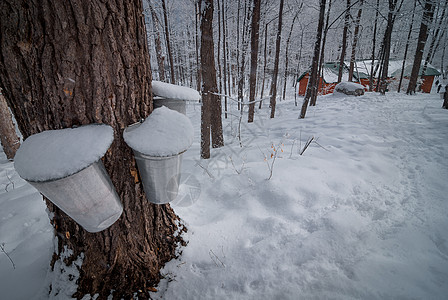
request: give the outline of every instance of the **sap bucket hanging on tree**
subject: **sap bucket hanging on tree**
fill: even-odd
[[[101,158],[107,151],[113,140],[113,129],[106,125],[93,124],[71,129],[53,130],[46,131],[33,135],[26,139],[17,152],[15,159],[15,168],[19,175],[33,186],[53,203],[85,229],[90,232],[98,232],[111,226],[120,216],[123,210],[122,205],[113,185],[102,163]]]
[[[182,155],[191,145],[193,140],[193,127],[189,119],[184,115],[178,112],[165,107],[161,107],[154,110],[150,116],[142,123],[137,123],[126,128],[123,134],[125,141],[133,150],[146,196],[147,200],[156,204],[165,204],[176,199],[178,192],[181,171]]]
[[[152,90],[154,95],[153,102],[154,108],[159,108],[165,106],[171,109],[186,115],[186,102],[189,101],[198,102],[201,98],[199,93],[196,90],[186,87],[170,84],[158,81],[152,81]]]

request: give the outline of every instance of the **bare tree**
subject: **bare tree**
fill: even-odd
[[[397,92],[400,92],[404,75],[404,71],[407,57],[410,41],[410,40],[412,33],[414,19],[417,0],[414,0],[414,4],[412,14],[411,20],[410,24],[404,53],[403,57],[402,68],[401,70],[399,83]]]
[[[255,99],[256,85],[258,62],[259,33],[260,13],[261,0],[253,0],[253,10],[251,28],[251,59],[250,78],[249,83],[250,93],[249,100],[250,104],[249,105],[248,122],[250,123],[254,121]]]
[[[289,56],[289,52],[291,37],[293,30],[294,25],[300,12],[302,7],[303,7],[303,3],[301,3],[298,9],[293,18],[286,43],[285,58],[285,62],[284,79],[284,83],[283,90],[282,99],[285,100],[286,92],[287,78],[288,72]]]
[[[160,35],[159,24],[160,22],[156,13],[151,3],[151,1],[148,2],[152,18],[153,24],[153,28],[155,35],[154,39],[155,41],[155,48],[159,74],[159,80],[164,81],[165,81],[164,57],[162,53],[162,49]]]
[[[117,222],[107,229],[98,233],[88,233],[54,205],[47,201],[57,242],[51,265],[58,262],[69,265],[82,254],[84,255],[77,290],[73,297],[80,299],[87,294],[98,294],[100,299],[106,299],[114,289],[113,297],[118,299],[149,298],[148,289],[160,281],[160,269],[175,256],[177,244],[182,241],[180,236],[173,234],[182,229],[178,218],[169,205],[154,205],[146,200],[142,185],[130,172],[137,169],[132,152],[122,138],[123,128],[148,116],[152,109],[151,86],[151,75],[142,4],[140,0],[127,1],[72,0],[68,2],[31,0],[24,2],[4,0],[0,3],[0,84],[25,139],[33,134],[52,129],[69,128],[76,125],[99,123],[108,124],[114,128],[115,138],[103,161],[124,207],[123,214]],[[61,257],[64,248],[70,249],[72,254],[67,257]]]
[[[275,58],[273,75],[271,85],[271,91],[270,100],[271,112],[270,117],[274,119],[275,113],[276,102],[277,86],[278,71],[279,65],[279,56],[280,52],[281,36],[282,26],[283,10],[284,0],[280,0],[279,13],[279,17],[276,42],[276,47]]]
[[[361,19],[363,4],[363,0],[360,0],[359,8],[358,11],[355,23],[354,37],[353,38],[352,49],[350,61],[349,72],[348,77],[348,81],[352,81],[353,79],[354,68],[356,56],[356,50],[358,42],[359,36],[360,21]]]
[[[213,27],[213,11],[214,9],[213,0],[201,0],[201,55],[202,85],[201,134],[201,157],[205,159],[210,158],[210,134],[212,137],[212,147],[221,147],[223,144],[221,113],[221,104],[220,97],[217,95],[218,91],[214,54]]]
[[[301,111],[300,118],[305,118],[306,113],[309,102],[311,97],[312,97],[313,89],[316,96],[319,82],[318,75],[320,47],[324,22],[324,18],[326,5],[326,0],[320,0],[320,9],[319,18],[314,49],[313,60],[312,64],[311,73],[308,84],[305,97],[302,106]]]
[[[342,42],[341,53],[339,61],[339,65],[338,80],[336,81],[340,82],[342,81],[344,61],[345,59],[347,43],[347,37],[350,18],[350,9],[351,5],[350,4],[351,0],[346,0],[345,20],[344,24]]]
[[[425,4],[421,23],[419,33],[416,50],[414,58],[413,68],[412,69],[409,83],[406,94],[415,94],[416,87],[417,85],[417,81],[421,65],[423,54],[425,44],[427,39],[428,33],[428,27],[432,22],[434,13],[435,5],[435,0],[425,0]]]
[[[379,83],[379,91],[381,94],[385,94],[387,87],[387,83],[389,63],[390,57],[391,41],[394,23],[397,15],[400,10],[403,3],[403,0],[399,3],[397,2],[400,0],[389,0],[389,10],[387,20],[387,24],[386,29],[384,35],[382,47],[383,58],[381,68],[381,75],[378,81]]]
[[[174,66],[172,48],[171,50],[170,36],[168,20],[168,16],[166,5],[166,1],[162,0],[162,6],[163,10],[165,34],[166,42],[167,49],[170,66],[171,83],[175,85],[175,77]]]

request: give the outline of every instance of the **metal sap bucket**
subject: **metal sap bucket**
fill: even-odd
[[[123,211],[123,207],[112,183],[101,160],[101,159],[78,172],[66,177],[54,180],[39,182],[27,181],[32,185],[40,192],[58,207],[83,227],[87,231],[92,233],[101,231],[107,228],[117,221]]]
[[[186,115],[186,101],[184,100],[174,99],[159,97],[154,97],[153,99],[153,103],[154,109],[164,106],[165,106],[170,109],[174,110],[185,115]]]
[[[147,200],[152,203],[157,204],[165,204],[176,199],[178,193],[180,178],[182,159],[182,153],[172,156],[162,157],[158,157],[146,155],[135,150],[133,150]]]

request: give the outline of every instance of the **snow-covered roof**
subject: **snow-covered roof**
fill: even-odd
[[[191,145],[193,141],[194,132],[192,124],[188,117],[176,111],[171,110],[164,106],[154,110],[146,119],[143,123],[130,126],[125,130],[123,135],[126,143],[133,149],[146,155],[160,157],[176,155],[188,149]]]
[[[16,154],[14,166],[18,174],[23,178],[29,181],[39,182],[60,179],[76,173],[89,166],[100,159],[106,152],[113,141],[114,136],[112,127],[102,124],[92,124],[74,128],[70,128],[58,130],[48,130],[28,137],[22,144]]]
[[[400,76],[403,63],[403,60],[390,60],[388,68],[388,77],[396,77]],[[361,61],[356,61],[356,65],[359,71],[369,75],[371,71],[372,61],[370,60],[359,60]],[[428,64],[425,74],[430,76],[433,75],[437,76],[441,74],[435,67],[430,64]],[[404,76],[410,76],[413,64],[413,61],[406,61],[405,64],[405,69]],[[419,75],[421,75],[422,68],[425,62],[423,59],[422,61]],[[377,59],[374,63],[374,69],[378,62]]]
[[[165,98],[181,100],[196,101],[200,100],[201,97],[199,93],[195,90],[187,87],[166,83],[159,81],[152,81],[152,91],[155,96],[159,96]]]

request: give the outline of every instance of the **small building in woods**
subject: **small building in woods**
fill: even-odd
[[[319,79],[318,95],[325,95],[331,93],[333,93],[334,89],[338,82],[339,62],[328,62],[323,64],[322,69],[322,75]],[[311,71],[309,70],[301,75],[298,79],[299,86],[299,90],[298,94],[301,96],[305,95]],[[368,86],[368,75],[365,73],[359,71],[355,69],[353,76],[353,82],[355,82]],[[342,81],[348,81],[348,77],[349,69],[345,63],[343,67]]]
[[[337,83],[339,68],[339,62],[328,62],[323,64],[323,75],[319,79],[319,87],[318,91],[319,95],[325,95],[333,92]],[[431,64],[428,64],[424,75],[422,76],[424,61],[422,61],[421,67],[419,73],[419,77],[420,77],[418,90],[424,93],[430,93],[435,77],[442,74]],[[355,62],[353,81],[368,87],[370,82],[370,76],[372,61],[370,60],[360,60]],[[389,87],[388,90],[393,90],[397,88],[400,79],[402,67],[402,60],[390,60],[388,68],[388,75],[387,79]],[[301,75],[298,79],[299,87],[299,95],[304,97],[306,90],[310,76],[310,69]],[[407,83],[410,77],[413,65],[410,62],[405,64],[404,73],[404,81],[402,85],[402,89],[407,89]],[[343,72],[342,81],[348,81],[348,63],[343,64]],[[378,77],[379,69],[377,66],[378,61],[375,61],[374,70],[375,77]],[[374,85],[378,81],[374,78]]]

